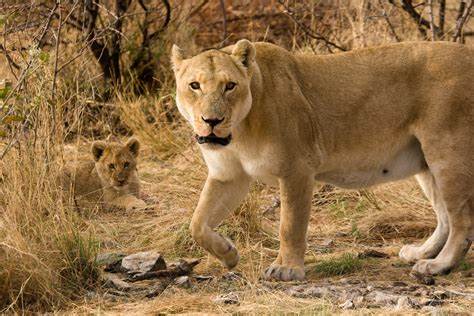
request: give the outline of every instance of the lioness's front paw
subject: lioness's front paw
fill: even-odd
[[[240,257],[238,251],[234,245],[233,244],[233,243],[226,239],[228,243],[228,248],[227,252],[220,256],[219,258],[222,263],[227,267],[225,268],[231,269],[235,267],[238,263],[240,259]]]
[[[287,281],[301,281],[305,279],[305,272],[303,267],[292,267],[276,264],[272,264],[264,273],[264,278],[268,280]]]
[[[450,273],[449,272],[453,266],[446,262],[445,262],[435,259],[427,259],[423,260],[419,260],[413,267],[412,270],[417,273],[419,273],[425,275],[434,275]]]

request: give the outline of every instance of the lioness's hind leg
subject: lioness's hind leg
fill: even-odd
[[[470,247],[472,241],[474,228],[474,177],[471,170],[465,169],[469,164],[470,157],[459,155],[451,161],[442,161],[432,164],[432,168],[436,183],[440,190],[443,201],[448,215],[449,229],[448,239],[439,254],[433,259],[423,259],[418,261],[413,268],[414,271],[424,274],[438,274],[447,273],[459,263]],[[468,158],[467,161],[461,161],[464,159]]]
[[[436,257],[443,247],[448,237],[449,229],[448,214],[440,191],[436,185],[435,179],[430,171],[426,171],[415,176],[416,177],[424,193],[431,203],[437,215],[437,227],[431,236],[421,245],[406,245],[401,249],[399,254],[400,258],[408,262],[413,263],[421,259],[427,259]]]

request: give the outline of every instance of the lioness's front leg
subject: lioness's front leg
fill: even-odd
[[[200,197],[197,208],[195,209],[190,226],[192,236],[196,242],[220,260],[226,267],[230,269],[236,266],[239,260],[239,256],[237,251],[232,242],[215,232],[214,230],[242,201],[248,192],[250,182],[248,178],[242,176],[241,178],[224,181],[219,180],[208,177]]]
[[[303,280],[305,276],[304,267],[304,256],[306,248],[306,236],[311,206],[311,201],[314,182],[314,177],[307,175],[296,174],[290,177],[280,180],[281,209],[280,226],[280,248],[278,256],[274,263],[266,270],[264,276],[268,279],[273,279],[285,281],[296,280]]]

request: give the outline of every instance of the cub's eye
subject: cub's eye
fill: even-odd
[[[225,91],[229,91],[234,89],[236,85],[236,83],[234,82],[227,82],[225,86]]]
[[[124,164],[124,168],[128,168],[130,164],[129,162],[125,162]]]
[[[197,90],[200,89],[200,84],[197,82],[192,82],[191,81],[190,86],[193,90]]]
[[[115,169],[115,165],[113,164],[109,164],[108,167],[110,170],[114,170]]]

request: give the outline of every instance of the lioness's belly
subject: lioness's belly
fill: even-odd
[[[344,188],[354,189],[402,179],[414,175],[428,168],[419,142],[415,140],[388,158],[369,165],[362,163],[357,163],[357,158],[352,165],[344,166],[316,175],[316,180],[332,184]]]

